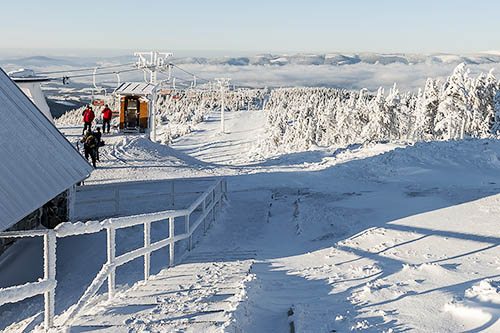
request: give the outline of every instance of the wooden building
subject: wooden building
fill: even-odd
[[[75,185],[88,177],[93,169],[74,147],[21,89],[0,68],[0,175],[0,231],[11,231],[37,228],[41,225],[52,229],[59,223],[67,220],[69,214],[68,210],[72,208],[70,202]],[[4,238],[0,240],[0,253],[11,243],[13,239]]]
[[[155,85],[149,83],[139,82],[125,82],[115,89],[114,94],[120,100],[120,130],[127,132],[145,132],[150,126],[149,121],[150,117],[151,103],[153,96]]]

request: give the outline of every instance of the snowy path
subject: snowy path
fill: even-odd
[[[138,283],[131,288],[116,295],[114,299],[103,304],[97,304],[89,305],[91,309],[82,316],[76,317],[71,326],[69,332],[79,332],[93,330],[115,332],[144,331],[157,332],[193,330],[206,332],[215,331],[224,326],[243,295],[243,284],[250,278],[249,273],[255,253],[251,251],[239,251],[219,253],[195,252],[184,259],[182,264],[164,270],[147,281]]]
[[[211,113],[209,119],[199,125],[198,130],[188,136],[179,138],[175,141],[172,147],[177,150],[187,154],[200,160],[218,166],[239,166],[248,164],[248,153],[255,143],[264,133],[264,126],[266,117],[266,113],[261,111],[240,111],[236,112],[226,112],[224,117],[225,123],[225,134],[220,134],[220,112]]]

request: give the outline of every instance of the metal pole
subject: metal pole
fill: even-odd
[[[224,110],[225,106],[224,104],[225,100],[223,87],[221,83],[221,99],[222,97],[221,104],[221,133],[223,133],[225,132],[224,119]]]
[[[225,102],[225,98],[224,94],[226,85],[228,85],[230,79],[228,78],[218,78],[216,79],[220,86],[221,94],[221,133],[225,133],[224,118]]]
[[[116,232],[114,228],[107,228],[107,263],[111,265],[114,261],[116,252],[115,247],[115,240]],[[114,293],[115,287],[115,268],[112,268],[108,276],[108,299],[112,299]]]
[[[152,98],[150,105],[150,117],[151,135],[150,140],[154,142],[156,142],[156,120],[155,122],[156,114],[156,105],[157,93],[156,95],[157,86],[156,86],[153,91],[151,98]]]

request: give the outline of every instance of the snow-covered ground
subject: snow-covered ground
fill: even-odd
[[[243,271],[250,264],[248,273],[227,286],[233,288],[222,324],[211,329],[230,332],[289,332],[291,320],[297,332],[342,332],[356,330],[371,332],[400,332],[411,330],[418,332],[500,332],[500,234],[497,217],[500,211],[500,143],[496,140],[475,140],[420,143],[408,146],[386,143],[377,143],[294,153],[263,160],[256,160],[258,143],[266,134],[264,126],[267,113],[260,111],[227,112],[225,120],[226,131],[221,135],[218,113],[214,113],[191,134],[177,139],[170,147],[150,142],[142,136],[127,136],[116,134],[104,137],[106,144],[101,153],[101,162],[86,184],[143,180],[219,176],[227,176],[230,202],[223,216],[198,243],[190,257],[203,259],[195,278],[198,288],[186,288],[183,294],[155,306],[113,308],[108,324],[132,331],[160,331],[161,316],[180,308],[195,309],[200,300],[197,294],[214,295],[228,277],[224,275]],[[98,234],[64,240],[58,247],[58,288],[56,292],[56,314],[60,314],[75,301],[97,272],[105,257],[104,234]],[[40,247],[31,240],[31,245],[15,246],[0,258],[0,288],[19,281],[18,265],[7,264],[20,261],[31,262],[27,257]],[[40,297],[0,308],[0,330],[14,322],[10,329],[15,331],[28,324],[19,321],[42,310]],[[141,278],[141,262],[118,273],[117,282],[126,299],[128,287]],[[162,270],[161,260],[155,261],[152,272],[160,274],[155,279],[186,273],[192,262],[188,257],[178,265],[181,272]],[[102,316],[108,303],[97,298],[84,315]],[[62,128],[71,142],[76,142],[80,129]],[[122,238],[137,246],[143,237],[128,234]],[[143,293],[138,284],[131,289],[137,303]],[[25,270],[28,280],[32,270]]]

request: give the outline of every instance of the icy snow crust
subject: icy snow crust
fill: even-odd
[[[95,297],[79,323],[92,319],[124,330],[161,332],[170,313],[178,319],[168,321],[168,330],[247,332],[286,332],[289,328],[288,320],[293,320],[297,332],[363,331],[368,332],[393,332],[410,330],[421,332],[499,331],[500,293],[500,235],[497,222],[500,211],[500,144],[497,140],[481,139],[403,144],[373,142],[345,147],[320,148],[259,159],[257,142],[266,138],[267,111],[239,111],[226,113],[226,134],[219,134],[219,112],[207,112],[204,122],[196,124],[190,134],[172,140],[170,147],[149,141],[142,136],[105,135],[101,166],[91,174],[88,184],[157,179],[222,175],[228,178],[230,204],[225,209],[224,218],[213,226],[204,237],[199,237],[195,249],[173,269],[164,269],[164,252],[153,258],[153,281],[141,285],[142,261],[131,262],[117,272],[118,298],[110,304],[103,293]],[[78,299],[105,261],[105,234],[95,234],[58,239],[56,314],[60,315]],[[40,247],[34,238],[11,247],[0,259],[0,288],[37,280],[33,272],[40,263]],[[1,307],[0,329],[10,331],[31,330],[41,322],[41,297]],[[225,311],[217,319],[218,325],[186,326],[210,295],[221,295],[222,285],[232,288],[226,299],[217,304]],[[117,236],[118,252],[141,247],[142,228]],[[33,257],[33,270],[21,274],[15,258]],[[61,130],[75,143],[82,128],[66,127]],[[162,303],[152,307],[149,289],[161,294]],[[158,289],[170,280],[174,289]],[[125,302],[133,297],[135,306]],[[92,328],[105,331],[106,326]],[[294,315],[286,316],[291,307]]]

